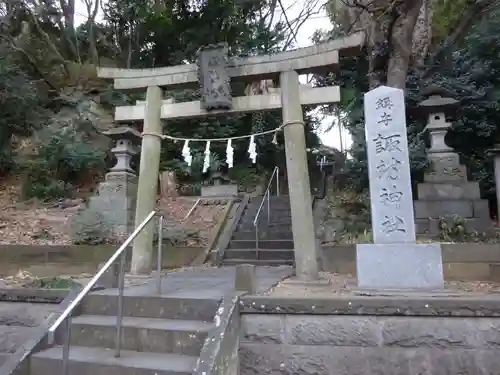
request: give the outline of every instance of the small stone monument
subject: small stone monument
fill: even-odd
[[[458,101],[445,97],[446,93],[438,87],[432,85],[427,91],[428,98],[419,104],[420,109],[428,118],[427,128],[429,132],[431,145],[428,151],[428,157],[431,164],[431,170],[424,175],[424,182],[417,185],[418,199],[415,203],[415,218],[418,233],[436,235],[440,233],[439,222],[442,217],[449,222],[448,227],[452,228],[454,216],[465,220],[465,230],[483,232],[491,229],[491,221],[489,217],[488,201],[480,199],[480,191],[478,182],[468,182],[466,166],[459,164],[459,155],[446,144],[445,137],[451,124],[445,118],[457,107]]]
[[[238,195],[238,185],[232,184],[230,179],[218,171],[217,171],[212,174],[210,181],[212,185],[202,187],[201,192],[201,197],[234,197]]]
[[[365,130],[368,156],[372,225],[374,244],[357,244],[357,273],[358,287],[372,289],[441,289],[444,284],[441,248],[440,244],[416,244],[415,229],[406,124],[406,117],[403,90],[382,86],[365,94],[364,102],[365,108]]]
[[[131,158],[138,152],[134,145],[139,143],[142,135],[135,129],[128,127],[117,127],[103,133],[111,138],[115,143],[115,147],[111,150],[116,158],[116,163],[105,176],[105,181],[99,184],[98,195],[91,198],[88,209],[99,212],[112,235],[121,235],[130,233],[134,226],[134,218],[137,190],[137,177],[130,165]]]

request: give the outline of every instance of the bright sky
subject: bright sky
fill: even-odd
[[[312,45],[311,38],[316,30],[321,29],[327,30],[330,29],[330,21],[322,4],[324,4],[324,1],[318,1],[317,9],[318,13],[313,15],[302,25],[297,34],[298,47],[303,47]],[[327,132],[324,131],[330,126],[334,120],[333,116],[328,116],[323,120],[319,130],[319,134],[322,144],[336,148],[340,150],[341,143],[347,148],[351,147],[352,139],[346,130],[340,131],[340,129],[336,126],[331,130]],[[304,3],[306,0],[283,0],[284,7],[287,11],[287,15],[289,19],[295,18],[299,15]],[[306,84],[306,77],[304,76],[300,79]],[[284,4],[289,4],[290,8],[289,8]]]
[[[303,47],[312,45],[311,38],[316,29],[322,29],[329,30],[330,22],[322,5],[325,1],[317,1],[318,5],[315,9],[319,12],[313,15],[302,25],[297,34],[297,47]],[[329,127],[334,119],[333,117],[326,117],[322,123],[319,135],[323,144],[340,149],[341,142],[339,137],[343,136],[343,146],[349,148],[352,142],[351,138],[347,131],[340,132],[338,126],[328,132],[323,131]],[[292,20],[296,18],[304,7],[306,0],[282,0],[288,19]],[[83,0],[77,0],[75,20],[77,24],[82,23],[86,20],[87,16],[86,8],[84,4]],[[305,76],[300,78],[303,83],[306,83],[306,78]]]

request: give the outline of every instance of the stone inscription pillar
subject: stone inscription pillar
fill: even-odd
[[[365,131],[367,150],[373,238],[375,244],[402,243],[412,243],[416,241],[412,192],[407,134],[404,94],[402,90],[389,87],[382,86],[369,92],[364,95],[365,117]]]
[[[161,144],[161,138],[157,136],[148,133],[162,134],[161,114],[162,90],[158,87],[148,87],[146,97],[144,123],[143,132],[145,133],[142,140],[139,175],[135,224],[135,228],[156,208]],[[136,274],[150,273],[151,269],[153,245],[154,225],[153,219],[136,238],[133,243],[133,248],[131,268],[131,273]]]
[[[295,259],[296,265],[296,276],[300,279],[307,281],[318,279],[318,265],[316,251],[315,231],[313,221],[312,205],[307,158],[302,108],[300,103],[298,73],[294,71],[281,72],[280,78],[283,119],[284,124],[289,123],[284,129],[286,160],[292,220]]]
[[[406,114],[403,89],[380,86],[364,95],[365,119],[365,130],[367,149],[371,205],[372,227],[374,244],[358,244],[356,263],[358,287],[373,289],[442,289],[444,284],[441,248],[439,244],[417,244],[416,240],[406,121]]]

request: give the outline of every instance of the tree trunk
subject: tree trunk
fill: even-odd
[[[93,9],[92,8],[92,1],[86,0],[85,1],[87,7],[88,17],[88,24],[89,52],[91,61],[95,66],[99,65],[99,55],[97,49],[97,37],[95,31],[95,20],[99,8],[100,0],[94,0]]]
[[[427,0],[382,0],[378,1],[366,0],[355,0],[347,5],[342,1],[339,6],[344,3],[343,16],[348,18],[348,22],[342,22],[349,25],[349,33],[352,29],[359,30],[365,30],[367,39],[366,44],[369,55],[369,84],[370,90],[383,85],[404,89],[408,70],[412,56],[415,25],[420,14],[424,19],[427,14],[425,9],[421,9],[429,5]]]
[[[432,22],[436,0],[423,0],[413,33],[412,44],[413,48],[412,57],[413,63],[418,66],[423,65],[431,44],[433,35],[432,34]]]
[[[165,171],[160,174],[160,196],[162,200],[166,200],[174,198],[174,199],[178,197],[177,187],[177,183],[176,179],[175,172],[171,171]]]
[[[397,11],[398,14],[395,19],[392,28],[390,38],[391,48],[389,52],[389,60],[387,68],[387,85],[396,88],[405,89],[406,83],[406,79],[409,67],[413,49],[412,43],[416,22],[419,15],[423,0],[408,1],[408,6],[402,6],[402,12]]]

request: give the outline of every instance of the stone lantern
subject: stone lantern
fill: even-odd
[[[427,98],[419,104],[420,112],[427,116],[428,122],[426,128],[429,132],[431,145],[427,152],[431,164],[431,170],[424,174],[424,183],[417,184],[418,199],[415,203],[415,217],[417,233],[436,235],[440,233],[440,223],[444,218],[448,223],[448,227],[452,228],[456,217],[463,219],[467,231],[483,232],[491,229],[491,221],[489,217],[488,201],[480,199],[480,191],[478,182],[468,181],[466,165],[460,165],[459,156],[445,141],[445,137],[452,123],[447,122],[446,118],[459,104],[457,100],[446,97],[444,91],[438,87],[432,85],[427,91]]]
[[[430,158],[434,154],[453,153],[453,149],[446,145],[445,137],[451,125],[452,124],[446,121],[446,115],[452,112],[458,106],[459,102],[455,99],[444,97],[442,96],[443,90],[436,86],[432,86],[427,90],[428,98],[423,101],[419,104],[419,107],[424,114],[427,115],[428,120],[426,129],[429,131],[431,147],[427,150]]]
[[[218,186],[228,184],[232,181],[231,180],[219,171],[217,171],[211,175],[211,180],[214,186]]]
[[[137,183],[138,177],[131,167],[130,164],[132,158],[138,151],[136,145],[140,143],[141,135],[138,131],[130,127],[124,126],[113,128],[103,133],[113,140],[114,146],[111,150],[116,158],[116,163],[105,176],[105,180],[99,184],[98,195],[90,198],[88,209],[99,213],[113,235],[122,235],[130,233],[134,226],[134,221],[137,193]]]
[[[116,127],[104,132],[103,133],[112,139],[115,143],[115,147],[110,150],[116,158],[116,165],[110,169],[110,173],[116,173],[123,174],[123,173],[135,175],[135,174],[130,165],[132,157],[138,153],[138,150],[136,146],[141,140],[141,134],[136,130],[132,128],[122,126],[124,127]]]
[[[201,190],[201,195],[204,197],[233,197],[238,195],[238,185],[232,184],[230,179],[222,173],[217,171],[212,174],[210,179],[213,185],[209,186],[203,186]]]

